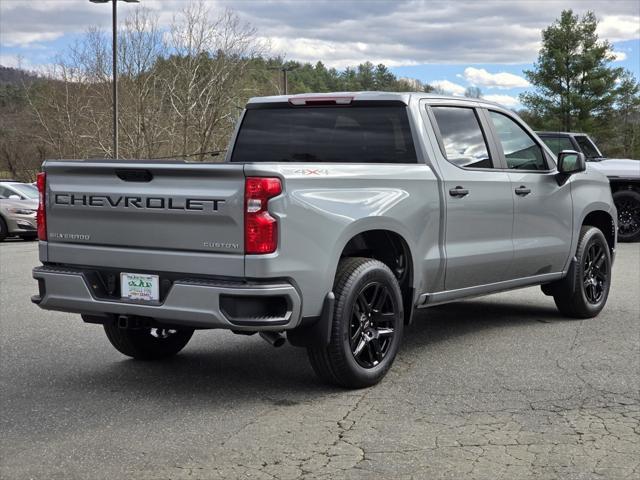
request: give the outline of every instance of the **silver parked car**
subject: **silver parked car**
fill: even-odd
[[[38,204],[38,191],[33,185],[11,181],[0,181],[0,242],[10,236],[17,236],[24,239],[33,240],[37,239],[37,232],[36,215]]]

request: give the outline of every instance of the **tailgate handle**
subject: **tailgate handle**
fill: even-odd
[[[116,174],[121,180],[129,182],[149,182],[154,178],[150,171],[146,170],[116,170]]]

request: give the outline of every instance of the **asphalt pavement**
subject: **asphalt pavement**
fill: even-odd
[[[304,351],[288,345],[276,350],[257,336],[245,337],[222,331],[197,332],[182,354],[164,363],[130,361],[111,347],[100,326],[84,324],[77,315],[40,310],[28,300],[37,289],[29,271],[38,263],[36,242],[9,241],[0,244],[0,479],[294,479],[298,478],[463,479],[640,479],[640,245],[620,244],[609,303],[598,318],[580,321],[561,318],[552,301],[536,287],[435,307],[421,313],[406,331],[404,343],[393,367],[382,383],[367,390],[347,391],[326,386],[315,378]]]

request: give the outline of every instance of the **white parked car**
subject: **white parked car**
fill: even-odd
[[[35,240],[37,236],[36,213],[38,205],[38,190],[32,184],[28,184],[12,181],[0,181],[0,242],[10,236],[18,236],[26,240]]]

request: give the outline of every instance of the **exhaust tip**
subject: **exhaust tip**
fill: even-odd
[[[285,336],[281,333],[277,332],[260,332],[259,334],[262,338],[273,346],[277,348],[283,346],[286,340]]]

